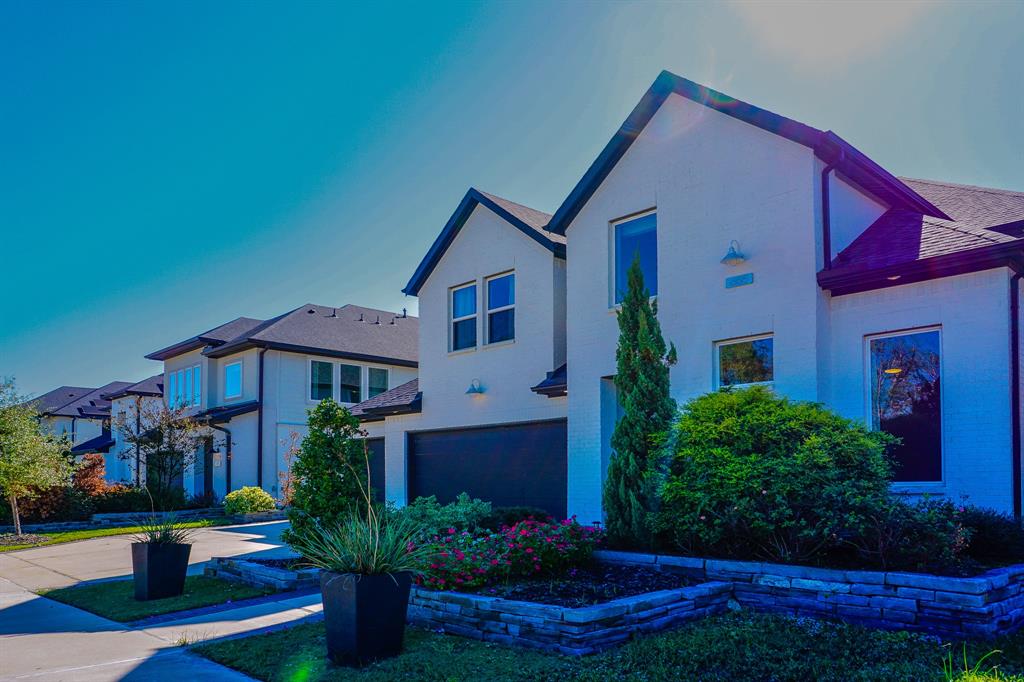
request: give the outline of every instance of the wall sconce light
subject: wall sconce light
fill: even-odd
[[[473,379],[469,386],[465,392],[467,394],[484,394],[486,390],[482,385],[479,379]]]
[[[729,245],[726,255],[722,258],[720,262],[725,265],[734,266],[740,265],[746,261],[746,257],[741,253],[738,241],[732,240]]]

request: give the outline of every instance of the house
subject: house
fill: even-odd
[[[145,476],[139,465],[140,457],[136,449],[127,443],[117,427],[119,421],[126,419],[135,421],[135,431],[139,430],[142,416],[152,409],[157,409],[164,394],[163,383],[163,374],[157,374],[109,393],[105,396],[111,403],[111,443],[105,453],[105,479],[110,482],[122,482],[137,485],[145,481]]]
[[[791,398],[822,402],[842,415],[897,435],[895,491],[970,501],[1021,515],[1020,279],[1024,268],[1024,193],[896,177],[831,131],[818,130],[663,71],[552,217],[475,190],[468,192],[404,290],[421,298],[420,379],[354,408],[361,418],[383,424],[388,498],[400,504],[420,494],[449,499],[459,488],[502,504],[535,504],[588,521],[602,519],[602,486],[611,453],[610,437],[620,411],[613,383],[617,337],[616,310],[630,261],[638,255],[648,288],[657,297],[663,333],[678,349],[679,362],[671,370],[671,393],[680,402],[716,389],[762,383]]]
[[[107,394],[131,385],[131,382],[115,381],[100,387],[85,387],[63,386],[48,392],[32,400],[39,412],[41,425],[46,432],[54,435],[67,437],[72,446],[72,453],[79,455],[95,452],[107,452],[113,442],[111,431],[111,403]]]
[[[349,407],[416,378],[418,322],[416,317],[352,305],[335,307],[307,304],[266,321],[241,317],[145,356],[163,362],[164,402],[173,407],[181,407],[215,433],[197,455],[196,467],[186,473],[183,484],[188,494],[224,496],[227,492],[245,486],[259,486],[277,496],[291,448],[306,434],[307,411],[327,396]]]

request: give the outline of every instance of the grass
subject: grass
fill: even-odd
[[[969,643],[966,648],[968,666],[964,666],[962,645],[945,645],[935,638],[903,632],[889,632],[842,624],[742,613],[711,618],[671,631],[639,638],[623,646],[592,657],[572,658],[484,643],[412,628],[407,630],[404,654],[361,670],[333,666],[326,661],[323,623],[311,623],[260,636],[199,645],[193,649],[203,656],[267,682],[326,681],[386,682],[391,680],[453,682],[483,680],[505,682],[541,680],[647,682],[675,680],[728,681],[736,680],[854,682],[996,682],[1024,682],[1024,655],[1024,634],[992,642]],[[994,649],[1002,650],[977,665],[978,660]],[[952,666],[947,675],[943,668],[953,651]]]
[[[187,576],[184,592],[181,596],[149,601],[135,601],[134,596],[134,586],[132,580],[123,580],[95,583],[50,590],[39,592],[43,596],[53,599],[119,622],[130,622],[153,616],[256,597],[272,593],[270,588],[260,588],[203,576]]]
[[[0,545],[0,553],[64,543],[101,537],[138,533],[142,530],[142,526],[126,526],[124,527],[111,527],[43,533],[32,533],[45,537],[45,541],[33,544],[5,545]],[[226,517],[182,522],[178,525],[188,528],[201,528],[227,525],[235,523],[232,519]]]

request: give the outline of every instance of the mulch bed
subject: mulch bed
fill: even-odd
[[[249,558],[241,557],[245,561],[270,567],[294,571],[310,567],[298,558],[281,558],[277,559],[271,558]]]
[[[682,576],[640,567],[615,565],[596,565],[590,567],[572,569],[563,577],[536,580],[529,580],[485,588],[478,593],[482,595],[575,608],[593,605],[617,599],[663,590],[684,587],[694,583]]]
[[[0,535],[0,546],[30,545],[41,544],[50,540],[46,536],[34,534],[24,534],[18,535],[6,533]]]

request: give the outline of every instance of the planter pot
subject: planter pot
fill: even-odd
[[[135,599],[143,601],[182,595],[191,547],[189,544],[166,544],[132,543],[132,556],[135,593]]]
[[[321,587],[329,658],[336,663],[347,665],[363,665],[400,654],[402,648],[412,576],[409,572],[380,575],[339,574],[325,571],[321,575]]]

